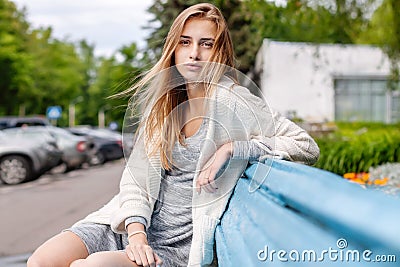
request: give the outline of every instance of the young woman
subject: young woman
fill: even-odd
[[[140,101],[134,108],[141,107],[141,122],[134,147],[121,179],[120,193],[102,208],[46,242],[35,251],[28,262],[28,266],[157,266],[201,266],[215,263],[214,250],[214,230],[225,209],[234,186],[250,160],[258,160],[266,156],[277,157],[312,164],[317,160],[319,153],[317,145],[306,132],[288,120],[271,111],[261,99],[251,94],[247,88],[238,85],[234,64],[232,43],[226,23],[220,11],[212,4],[197,4],[183,11],[175,20],[167,36],[161,58],[153,68],[131,90]]]

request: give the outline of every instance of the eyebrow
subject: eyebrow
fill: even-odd
[[[213,38],[201,38],[200,41],[215,41],[215,39]],[[182,35],[181,38],[190,39],[192,39],[192,37],[188,36],[186,36]]]

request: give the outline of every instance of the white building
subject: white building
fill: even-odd
[[[371,121],[394,122],[400,121],[400,90],[392,91],[388,90],[387,80],[390,72],[390,65],[387,57],[380,48],[370,46],[354,45],[314,44],[281,42],[265,39],[257,55],[255,71],[260,75],[260,86],[263,94],[270,106],[285,115],[294,114],[298,117],[310,122],[335,121]]]

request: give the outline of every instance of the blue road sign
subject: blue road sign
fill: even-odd
[[[46,115],[49,119],[57,119],[61,117],[62,112],[62,108],[59,106],[50,106],[47,108]]]

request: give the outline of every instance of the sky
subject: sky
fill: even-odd
[[[85,38],[90,44],[95,44],[95,55],[99,55],[109,56],[118,49],[135,41],[142,48],[145,44],[145,39],[148,34],[147,30],[142,29],[153,16],[145,11],[152,3],[152,1],[146,0],[94,0],[90,1],[84,0],[12,0],[20,10],[23,6],[27,8],[27,19],[34,28],[51,26],[53,30],[53,37],[60,39],[66,39],[70,41],[78,41]]]

